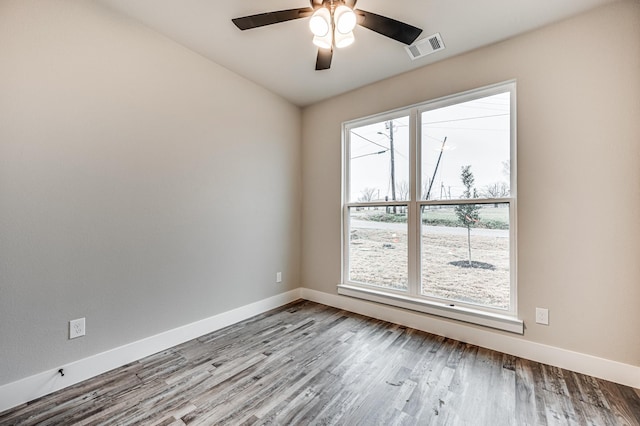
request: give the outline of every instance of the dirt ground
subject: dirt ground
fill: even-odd
[[[429,232],[428,227],[422,238],[422,291],[424,295],[508,309],[509,305],[509,238],[475,235],[471,231],[472,262],[484,263],[483,267],[468,267],[468,253],[467,236],[435,232]],[[350,255],[350,280],[377,285],[382,287],[406,290],[408,285],[407,232],[383,229],[354,228],[351,232]]]

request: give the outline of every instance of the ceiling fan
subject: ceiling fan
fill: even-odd
[[[349,46],[354,40],[353,29],[357,24],[383,35],[408,45],[412,44],[423,30],[413,26],[390,18],[360,9],[355,9],[356,0],[310,0],[311,7],[282,10],[235,18],[231,21],[241,30],[246,30],[287,21],[302,18],[311,17],[309,22],[310,28],[314,35],[313,42],[319,48],[316,63],[316,70],[325,70],[330,68],[334,49]]]

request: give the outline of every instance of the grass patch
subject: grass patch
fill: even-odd
[[[490,210],[503,210],[499,212],[491,211],[485,209],[480,210],[480,220],[473,228],[509,230],[508,217],[508,209],[501,208],[495,209]],[[455,214],[452,209],[442,209],[442,211],[434,210],[422,214],[422,223],[431,226],[464,227]],[[359,219],[376,222],[393,223],[407,223],[407,215],[403,213],[387,213],[383,211],[360,216]]]
[[[379,222],[392,223],[407,223],[407,214],[392,213],[378,212],[380,213],[375,213],[361,217],[360,219],[371,221]]]

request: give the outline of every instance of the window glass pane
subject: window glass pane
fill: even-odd
[[[509,203],[499,203],[497,204],[463,204],[452,206],[434,205],[422,206],[421,234],[422,280],[421,291],[423,295],[503,309],[510,309],[510,259],[509,236]]]
[[[421,114],[422,132],[421,136],[422,156],[421,199],[438,200],[468,198],[497,198],[509,196],[510,174],[510,92],[498,94],[433,110],[426,111]],[[471,173],[473,180],[468,196],[461,178],[462,171],[466,166]]]
[[[407,205],[390,207],[384,206],[361,208],[349,207],[349,222],[350,228],[349,243],[349,280],[381,287],[398,290],[407,290],[408,286],[407,217]]]
[[[349,162],[350,180],[349,185],[350,189],[349,202],[370,201],[392,201],[409,199],[409,117],[402,117],[397,119],[384,121],[351,129],[349,137],[350,145],[350,157]]]

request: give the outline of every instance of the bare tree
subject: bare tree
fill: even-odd
[[[511,171],[510,160],[507,160],[502,162],[503,168],[502,172],[505,176],[509,177]]]
[[[396,191],[397,199],[400,200],[408,200],[409,198],[409,194],[410,190],[409,183],[405,180],[398,182],[396,186]]]
[[[483,197],[490,198],[502,198],[510,196],[510,190],[509,186],[506,182],[502,181],[500,182],[496,182],[492,184],[486,186],[482,189],[480,193]]]
[[[364,202],[370,202],[374,200],[374,196],[378,190],[375,188],[365,187],[361,192],[361,194],[357,201]]]

